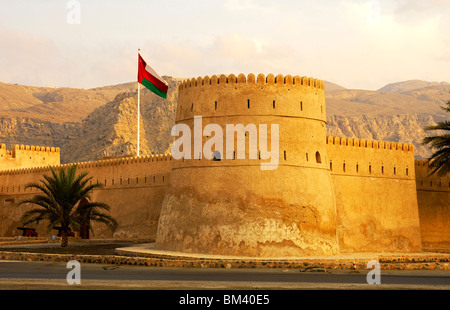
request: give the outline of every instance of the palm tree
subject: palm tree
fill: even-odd
[[[437,149],[427,161],[428,164],[431,170],[431,175],[436,173],[439,176],[443,176],[450,172],[450,121],[447,120],[439,122],[435,125],[425,127],[425,131],[438,131],[442,133],[434,136],[430,136],[423,139],[422,144],[425,145],[429,144],[433,149]],[[450,101],[448,101],[442,109],[447,112],[450,112]]]
[[[110,207],[106,204],[101,202],[90,202],[90,192],[94,189],[103,187],[97,183],[89,185],[88,184],[92,177],[87,178],[88,172],[82,172],[77,177],[76,172],[77,166],[73,165],[65,169],[61,168],[58,173],[50,166],[51,176],[43,175],[44,179],[37,183],[28,183],[25,188],[35,188],[43,192],[30,199],[25,199],[19,202],[19,205],[30,203],[40,207],[26,211],[21,218],[23,222],[24,226],[31,223],[38,223],[42,220],[47,220],[50,229],[56,225],[61,226],[61,247],[66,247],[68,243],[68,232],[71,226],[78,227],[85,224],[92,230],[90,226],[90,221],[99,222],[103,223],[114,232],[118,226],[117,220],[101,211],[109,211]],[[87,202],[79,204],[82,199]]]

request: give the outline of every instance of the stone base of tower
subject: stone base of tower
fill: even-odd
[[[178,173],[183,177],[168,188],[162,207],[155,247],[161,250],[219,255],[262,257],[278,257],[324,255],[338,254],[335,210],[327,171],[323,169],[323,179],[316,173],[316,179],[309,176],[307,171],[290,167],[279,167],[278,173],[284,177],[266,180],[264,187],[261,182],[264,172],[255,167],[214,167],[204,168],[201,173],[196,169],[186,168],[172,171],[175,181]],[[315,195],[307,192],[305,188],[327,188],[330,195]],[[190,173],[196,173],[196,183],[191,185]],[[245,176],[246,172],[255,177],[247,180]],[[313,186],[322,179],[322,185]],[[225,168],[228,173],[221,173]],[[302,186],[309,183],[310,187]],[[259,180],[257,173],[261,174]]]

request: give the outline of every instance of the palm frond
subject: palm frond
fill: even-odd
[[[436,173],[438,176],[443,176],[450,172],[450,146],[448,147],[442,148],[434,153],[426,162],[431,170],[430,175],[432,175]]]
[[[50,167],[51,174],[43,176],[39,183],[29,183],[24,188],[36,188],[41,192],[31,198],[21,200],[18,205],[30,204],[38,207],[26,211],[23,215],[21,219],[25,224],[36,223],[45,220],[49,222],[48,226],[49,230],[58,224],[65,229],[72,227],[78,227],[82,224],[86,224],[90,227],[90,221],[96,221],[104,224],[113,231],[117,229],[118,223],[113,217],[100,211],[109,211],[110,207],[106,204],[101,202],[89,202],[92,190],[103,187],[103,185],[97,183],[88,185],[92,178],[88,176],[88,172],[82,172],[77,175],[77,164],[64,169],[62,168],[58,171]],[[79,203],[84,199],[88,199],[87,203]]]
[[[447,106],[440,107],[445,111],[448,112],[450,112],[450,101],[449,100],[446,104]]]
[[[118,226],[118,222],[111,216],[107,214],[99,212],[96,210],[94,210],[90,215],[90,220],[96,222],[105,224],[110,230],[114,232],[117,230]]]
[[[93,210],[97,210],[99,209],[103,210],[108,211],[110,210],[110,206],[108,204],[101,202],[89,202],[82,205],[79,205],[76,210],[77,214],[85,214]]]
[[[437,149],[445,147],[450,146],[450,134],[445,134],[447,135],[433,136],[426,137],[423,139],[423,143],[424,145],[429,144],[432,148],[436,148]]]
[[[438,131],[439,134],[425,137],[422,141],[422,145],[428,145],[431,149],[435,150],[431,156],[427,161],[428,166],[430,170],[429,176],[436,174],[439,176],[443,176],[450,172],[450,133],[448,133],[450,130],[450,120],[438,122],[436,125],[427,126],[423,129],[426,131]],[[445,111],[450,112],[450,100],[445,104],[448,105],[441,108]]]
[[[25,189],[33,188],[45,193],[46,194],[48,195],[50,193],[45,185],[45,182],[40,181],[42,182],[40,183],[36,183],[34,182],[28,183],[25,185]],[[42,185],[43,183],[44,185]]]
[[[58,217],[54,216],[54,213],[53,213],[47,209],[34,209],[26,211],[23,215],[22,214],[21,219],[20,219],[24,226],[29,225],[27,224],[35,223],[40,224],[38,223],[43,220],[47,220],[52,224],[58,221]]]
[[[442,121],[440,122],[439,122],[435,125],[430,125],[425,127],[424,130],[427,131],[441,130],[444,131],[450,131],[450,121]]]

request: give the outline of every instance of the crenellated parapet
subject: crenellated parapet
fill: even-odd
[[[326,121],[324,89],[324,82],[315,78],[285,75],[276,75],[252,74],[226,75],[222,74],[188,79],[179,84],[179,94],[177,107],[176,122],[182,122],[191,119],[195,116],[212,117],[261,115],[287,117],[299,117]]]
[[[251,73],[247,76],[241,73],[237,76],[233,74],[227,75],[222,74],[218,76],[217,75],[201,77],[184,80],[179,86],[179,91],[189,88],[201,86],[211,86],[229,84],[258,84],[262,86],[267,85],[286,85],[294,87],[295,86],[306,86],[324,90],[324,82],[320,80],[310,77],[301,77],[297,75],[296,76],[288,75],[284,76],[280,74],[276,76],[272,74],[267,75],[261,74],[255,75]]]
[[[328,164],[332,174],[377,177],[414,179],[414,148],[413,144],[351,138],[327,136],[326,140],[329,159]]]
[[[173,157],[169,154],[158,154],[154,155],[148,155],[136,157],[137,156],[124,157],[120,158],[102,159],[96,161],[92,161],[76,163],[80,169],[91,168],[114,166],[118,166],[135,164],[148,163],[154,163],[171,161]],[[74,165],[73,163],[68,165]]]
[[[172,156],[168,154],[153,155],[136,157],[126,157],[106,159],[94,161],[43,166],[12,169],[0,171],[0,195],[5,195],[28,194],[31,190],[25,190],[26,183],[37,182],[42,179],[42,176],[50,174],[50,167],[55,170],[66,169],[76,164],[78,173],[84,171],[88,172],[88,176],[92,178],[90,182],[102,183],[104,189],[107,190],[117,188],[128,188],[160,186],[164,186],[168,183],[170,171],[172,163]]]
[[[157,163],[168,162],[172,161],[172,154],[157,154],[155,155],[149,155],[137,157],[129,157],[114,159],[108,159],[75,163],[62,164],[56,165],[51,165],[43,167],[29,167],[25,168],[11,169],[0,171],[0,175],[7,175],[28,174],[41,173],[50,171],[50,166],[55,169],[67,168],[76,165],[78,169],[85,169],[105,167],[120,167],[118,166],[146,163]]]
[[[58,165],[60,162],[60,149],[57,147],[35,146],[31,145],[14,145],[12,150],[7,150],[5,143],[0,146],[0,170],[7,170],[25,168],[45,166],[52,165]]]
[[[414,152],[414,148],[413,144],[392,142],[385,141],[369,140],[353,138],[339,137],[327,136],[326,143],[332,145],[351,146],[364,148],[368,148],[390,150],[397,150],[409,152]]]
[[[60,151],[61,150],[57,147],[40,146],[26,145],[14,145],[13,150],[12,149],[13,154],[17,154],[17,152],[25,151],[36,152],[56,153],[59,153]]]

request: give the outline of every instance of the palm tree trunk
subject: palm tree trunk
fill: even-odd
[[[67,247],[68,243],[68,236],[67,231],[63,230],[62,232],[61,239],[61,247]]]

